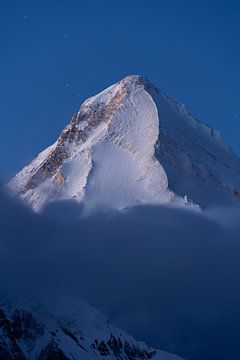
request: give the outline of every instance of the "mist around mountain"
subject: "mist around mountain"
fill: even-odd
[[[240,351],[239,341],[240,299],[239,277],[240,231],[239,217],[240,213],[240,161],[219,132],[193,117],[183,105],[172,100],[141,76],[129,76],[84,102],[55,142],[24,168],[0,192],[0,226],[1,230],[0,251],[1,310],[0,315],[0,356],[5,360],[99,359],[128,360],[173,360],[179,357],[190,360],[238,359]]]
[[[166,206],[141,206],[120,212],[101,213],[81,218],[82,210],[74,201],[61,202],[49,205],[42,214],[35,214],[24,204],[10,197],[1,190],[1,202],[0,215],[1,227],[0,276],[2,292],[15,294],[30,293],[36,298],[49,298],[58,305],[66,298],[82,299],[104,313],[117,325],[138,339],[145,342],[151,346],[177,354],[186,359],[237,359],[239,352],[239,321],[240,317],[239,302],[240,298],[239,281],[240,266],[239,259],[240,243],[239,206],[224,206],[200,212],[194,212],[188,209],[176,209]],[[64,300],[66,307],[69,300]]]

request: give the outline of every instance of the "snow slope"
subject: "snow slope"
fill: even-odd
[[[30,298],[25,297],[23,298],[1,300],[0,305],[0,358],[8,360],[12,359],[25,360],[51,360],[55,359],[64,360],[77,360],[81,359],[86,360],[92,359],[131,360],[146,360],[150,359],[157,360],[180,360],[180,357],[161,351],[153,349],[141,342],[137,342],[134,338],[118,328],[110,322],[99,312],[85,303],[72,299],[66,299],[59,300],[57,304],[37,302]]]
[[[187,197],[204,206],[213,198],[213,194],[224,196],[228,198],[238,198],[240,194],[240,160],[232,151],[218,132],[192,117],[183,105],[173,101],[160,91],[145,78],[136,75],[127,77],[98,94],[85,101],[54,144],[43,152],[10,181],[10,188],[24,199],[37,211],[50,201],[72,199],[82,202],[86,211],[116,209],[120,209],[140,204],[171,204],[179,206],[188,205]]]

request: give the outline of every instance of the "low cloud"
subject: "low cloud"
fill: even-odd
[[[45,294],[66,292],[79,296],[104,312],[117,324],[137,337],[156,347],[180,354],[188,359],[201,360],[236,358],[239,353],[240,287],[240,226],[238,222],[240,207],[228,207],[209,210],[202,213],[159,206],[148,206],[138,207],[119,213],[111,213],[82,218],[80,206],[73,202],[55,203],[48,207],[42,215],[33,214],[24,204],[9,197],[1,190],[0,195],[0,222],[1,232],[0,251],[1,289],[10,288],[14,291],[21,289]]]

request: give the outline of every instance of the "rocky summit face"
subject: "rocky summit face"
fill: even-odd
[[[49,202],[59,200],[74,199],[82,203],[86,211],[120,209],[140,204],[170,204],[178,206],[189,206],[189,199],[203,207],[220,198],[237,199],[240,195],[240,161],[218,132],[192,117],[183,105],[173,101],[160,91],[145,78],[140,76],[128,76],[100,93],[86,100],[60,135],[56,142],[38,155],[38,157],[22,170],[11,180],[9,185],[12,190],[26,201],[37,211]]]
[[[111,323],[100,313],[86,304],[77,301],[77,305],[72,303],[65,303],[65,308],[61,307],[58,309],[54,305],[54,310],[50,307],[28,299],[18,299],[16,306],[16,301],[1,301],[0,306],[0,360],[7,360],[91,360],[95,359],[124,360],[181,360],[180,357],[170,354],[166,352],[153,349],[141,342],[136,341],[133,337],[124,332]]]

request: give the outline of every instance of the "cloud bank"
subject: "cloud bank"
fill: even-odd
[[[120,213],[96,215],[85,218],[81,218],[81,207],[74,202],[56,203],[48,207],[42,215],[33,214],[25,205],[11,198],[0,190],[0,278],[2,291],[9,289],[17,292],[24,289],[34,292],[41,292],[44,296],[55,295],[57,299],[63,292],[79,296],[109,316],[113,321],[133,335],[155,347],[177,353],[188,359],[238,359],[240,348],[239,342],[240,298],[240,225],[238,221],[240,213],[240,207],[227,207],[212,209],[202,213],[165,207],[139,207]]]

